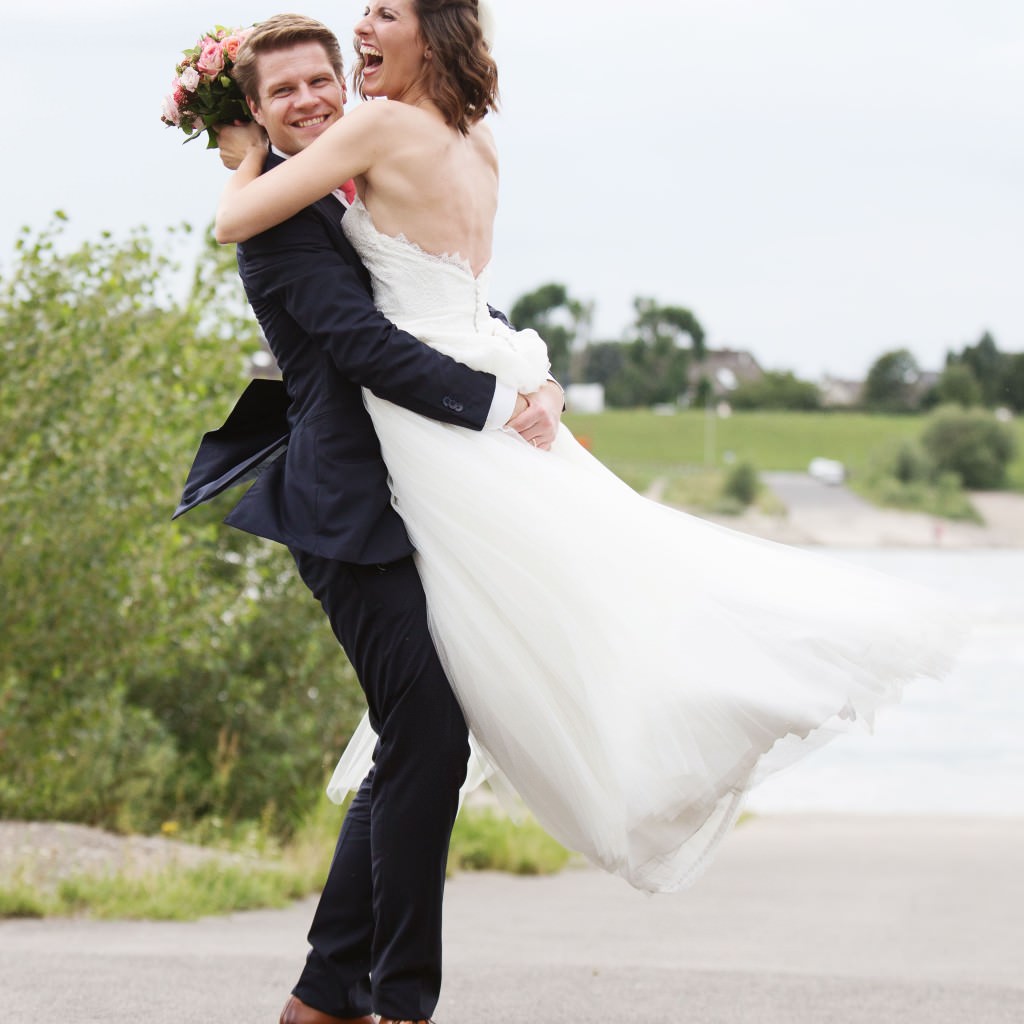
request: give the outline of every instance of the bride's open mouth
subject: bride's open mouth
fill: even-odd
[[[368,71],[372,71],[381,66],[383,62],[383,55],[380,50],[363,43],[360,47],[360,54],[364,63],[364,73]]]

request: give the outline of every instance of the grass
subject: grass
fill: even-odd
[[[739,503],[724,494],[727,470],[716,468],[685,467],[676,469],[662,475],[665,485],[660,500],[673,506],[721,515],[740,514],[744,509]],[[752,507],[766,515],[783,515],[785,507],[768,488],[761,486]]]
[[[295,837],[283,844],[264,833],[259,823],[224,830],[230,835],[217,841],[216,849],[225,855],[192,867],[171,867],[145,874],[122,872],[110,875],[80,874],[46,885],[33,877],[29,868],[0,881],[0,918],[31,918],[78,915],[102,919],[194,920],[204,916],[260,908],[277,908],[320,890],[326,878],[343,812],[323,797]],[[529,818],[521,826],[488,810],[464,809],[456,823],[450,852],[450,870],[499,870],[522,874],[555,873],[567,864],[571,855]]]
[[[856,472],[867,468],[872,450],[896,438],[917,438],[925,427],[922,417],[872,415],[857,413],[745,412],[711,420],[714,437],[712,466],[724,467],[728,451],[739,461],[749,461],[762,470],[805,470],[811,459],[818,456],[839,460]],[[707,418],[703,411],[685,410],[665,417],[646,411],[611,411],[599,414],[567,415],[564,420],[578,437],[587,439],[594,454],[613,467],[621,463],[637,472],[661,472],[674,466],[705,466]]]
[[[499,870],[521,875],[556,874],[569,863],[572,854],[558,843],[530,817],[518,824],[490,810],[465,810],[457,819],[453,833],[449,856],[449,870]]]
[[[958,477],[952,485],[944,481],[929,483],[914,481],[905,483],[893,478],[872,477],[852,480],[851,489],[869,501],[882,507],[924,513],[952,520],[983,524],[983,520],[971,502],[969,495],[960,488]]]
[[[659,415],[645,410],[615,410],[597,414],[566,414],[565,422],[593,453],[636,490],[644,492],[659,478],[666,480],[665,500],[673,504],[714,511],[716,482],[729,461],[752,463],[759,471],[805,471],[812,458],[825,457],[844,463],[854,488],[870,500],[893,507],[909,508],[955,518],[975,518],[966,498],[956,502],[943,488],[897,494],[871,484],[872,464],[879,451],[906,439],[918,439],[926,424],[925,416],[893,416],[848,412],[738,412],[726,418],[708,419],[704,410],[685,410],[672,415]],[[1017,455],[1009,467],[1007,488],[1024,493],[1024,418],[1018,417],[1012,425],[1017,441]]]

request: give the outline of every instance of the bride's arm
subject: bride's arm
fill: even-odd
[[[390,103],[366,103],[340,118],[304,150],[265,174],[261,174],[266,147],[255,142],[249,146],[241,163],[225,188],[218,206],[214,232],[218,242],[242,242],[282,222],[352,178],[368,173],[379,158],[386,143]]]

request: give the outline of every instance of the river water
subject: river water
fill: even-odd
[[[874,735],[843,736],[799,764],[764,783],[748,798],[747,808],[755,813],[802,812],[1024,816],[1024,550],[966,550],[962,551],[890,550],[854,551],[834,549],[829,554],[951,593],[968,612],[976,625],[951,675],[940,683],[914,683],[906,689],[902,703],[879,714]]]

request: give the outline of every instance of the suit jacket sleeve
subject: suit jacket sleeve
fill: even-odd
[[[367,274],[342,233],[314,208],[308,208],[290,220],[246,242],[238,250],[240,270],[249,298],[269,337],[273,325],[264,321],[264,314],[289,316],[310,339],[327,353],[341,374],[385,399],[432,418],[474,429],[483,428],[495,390],[495,376],[470,368],[433,349],[388,321],[373,304]]]

